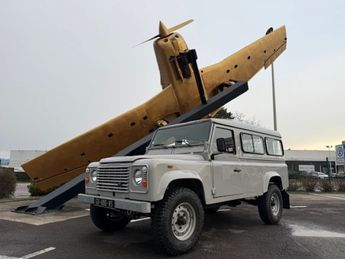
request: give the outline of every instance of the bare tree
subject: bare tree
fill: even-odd
[[[246,115],[243,113],[236,112],[235,114],[234,112],[234,119],[241,122],[255,126],[261,126],[261,124],[259,120],[258,120],[254,117],[250,119],[248,119]]]

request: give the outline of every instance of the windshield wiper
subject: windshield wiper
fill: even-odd
[[[192,145],[187,141],[189,140],[184,139],[182,140],[175,140],[175,144],[176,143],[183,145],[186,145],[190,147],[192,147]]]
[[[150,147],[152,148],[156,148],[161,147],[167,149],[171,148],[175,148],[175,145],[169,145],[171,146],[167,145],[164,144],[160,143],[158,143],[160,144],[155,144]]]

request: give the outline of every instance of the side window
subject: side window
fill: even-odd
[[[228,129],[217,127],[216,126],[215,130],[211,148],[213,153],[217,153],[218,152],[216,140],[219,138],[224,138],[224,139],[227,144],[227,146],[232,146],[228,148],[227,149],[227,153],[235,153],[235,149],[234,136],[233,131]]]
[[[253,135],[254,148],[254,152],[259,154],[263,154],[265,153],[264,151],[264,147],[263,138],[259,136]]]
[[[276,139],[269,138],[265,138],[265,140],[267,152],[269,155],[278,156],[283,156],[283,150],[281,141]]]
[[[241,135],[241,139],[243,151],[248,153],[252,153],[254,152],[254,148],[252,136],[250,134],[246,134],[244,133],[242,134]]]
[[[246,133],[242,133],[241,136],[241,140],[243,152],[248,153],[263,154],[265,153],[264,150],[263,138],[259,136],[255,135],[248,134]]]

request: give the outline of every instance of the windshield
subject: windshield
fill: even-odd
[[[192,124],[170,128],[162,128],[157,131],[151,143],[151,148],[159,147],[163,147],[167,148],[172,147],[181,147],[197,145],[203,145],[205,141],[208,141],[211,123],[210,121],[206,121],[200,123]]]

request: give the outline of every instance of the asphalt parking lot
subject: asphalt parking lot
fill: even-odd
[[[345,258],[345,194],[320,194],[291,194],[291,202],[293,206],[290,210],[284,210],[283,218],[280,224],[276,226],[269,226],[262,224],[259,218],[256,207],[249,205],[242,205],[235,208],[228,208],[224,207],[216,214],[206,216],[204,230],[197,246],[189,253],[181,257],[186,258],[228,258],[232,257],[241,258]],[[60,212],[49,213],[41,216],[19,215],[9,211],[11,207],[16,207],[20,202],[14,202],[0,203],[0,258],[145,258],[159,258],[166,257],[157,244],[151,231],[149,218],[133,222],[123,231],[113,234],[103,233],[93,226],[88,216],[87,208],[73,200]]]

